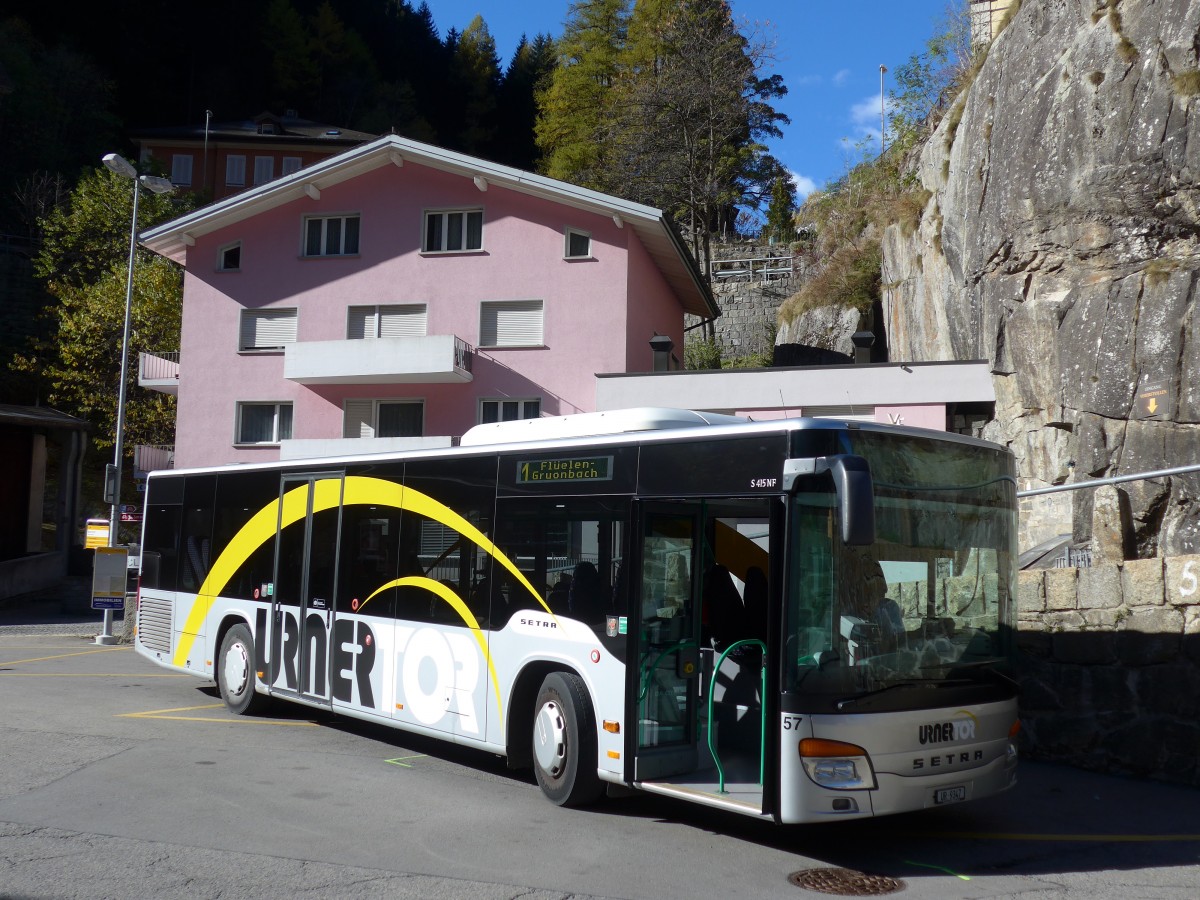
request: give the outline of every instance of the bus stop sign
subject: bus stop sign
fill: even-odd
[[[124,610],[127,579],[127,565],[128,549],[123,547],[96,547],[95,552],[91,608],[102,610]]]

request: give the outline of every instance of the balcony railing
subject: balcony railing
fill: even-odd
[[[134,450],[134,465],[135,475],[141,476],[152,471],[174,469],[174,445],[135,445]]]
[[[140,386],[177,396],[180,365],[180,356],[179,351],[151,353],[143,352],[139,353],[139,371],[138,382]]]

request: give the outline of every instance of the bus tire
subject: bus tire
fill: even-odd
[[[216,667],[217,683],[220,694],[229,710],[238,715],[260,712],[267,704],[267,698],[255,691],[256,680],[254,643],[249,628],[244,624],[239,623],[232,626],[226,633],[222,641]]]
[[[597,773],[597,750],[594,712],[582,679],[572,673],[554,672],[546,676],[539,691],[535,708],[532,740],[533,766],[538,783],[546,797],[557,805],[574,807],[588,805],[598,799],[604,790]]]

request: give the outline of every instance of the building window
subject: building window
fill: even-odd
[[[219,250],[218,263],[217,267],[219,271],[236,271],[240,270],[241,247],[241,241],[224,247]]]
[[[302,168],[302,157],[286,156],[282,158],[282,175],[285,176],[292,174]]]
[[[360,216],[313,217],[305,218],[305,243],[304,256],[311,257],[354,255],[359,252],[359,236]]]
[[[344,438],[419,437],[423,435],[423,402],[407,400],[382,400],[361,399],[344,401]]]
[[[262,185],[274,179],[274,158],[269,156],[256,156],[254,162],[254,185]]]
[[[171,182],[176,185],[181,185],[190,186],[192,182],[193,158],[191,154],[172,154]]]
[[[472,251],[482,249],[482,209],[464,210],[453,210],[431,211],[425,213],[425,222],[423,251],[428,253]]]
[[[485,347],[516,346],[541,346],[543,342],[543,300],[523,300],[519,301],[485,301],[481,303],[480,332],[479,345]]]
[[[348,312],[347,338],[351,340],[394,337],[425,336],[427,332],[427,308],[425,304],[409,304],[405,305],[350,306]]]
[[[246,167],[246,159],[244,155],[229,155],[226,159],[226,175],[225,177],[226,185],[232,187],[241,187],[245,185]]]
[[[241,314],[239,345],[239,351],[276,351],[284,349],[284,345],[295,342],[297,334],[297,310],[293,308],[285,309],[243,310]]]
[[[514,399],[506,398],[481,400],[479,411],[479,424],[526,419],[534,419],[540,417],[540,399]]]
[[[289,440],[292,435],[293,408],[291,403],[278,403],[244,402],[237,405],[237,421],[236,444],[276,444],[283,440]]]
[[[591,258],[590,233],[568,228],[565,231],[565,238],[564,259],[582,259]]]

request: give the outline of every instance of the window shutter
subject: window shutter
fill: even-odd
[[[373,400],[345,400],[344,405],[344,427],[343,436],[347,438],[375,438],[375,431],[373,423]]]
[[[280,349],[287,343],[296,342],[296,322],[297,316],[295,308],[294,309],[243,311],[239,349],[245,350],[268,349]]]
[[[380,337],[404,337],[411,336],[418,337],[425,336],[427,332],[427,307],[423,304],[413,304],[409,305],[379,306],[379,326],[378,333]]]
[[[193,160],[191,154],[174,154],[172,157],[172,169],[171,180],[173,184],[180,185],[190,185],[192,182]]]
[[[255,185],[261,185],[273,180],[274,174],[274,161],[273,157],[265,156],[256,156],[254,162],[254,181]]]
[[[226,176],[226,184],[229,186],[245,186],[245,176],[246,160],[244,155],[231,155],[227,157]]]
[[[376,322],[376,306],[351,306],[349,310],[348,317],[347,338],[353,340],[367,339],[376,337],[378,333]]]
[[[526,301],[484,302],[481,307],[480,346],[537,346],[543,344],[543,304],[541,300]]]

